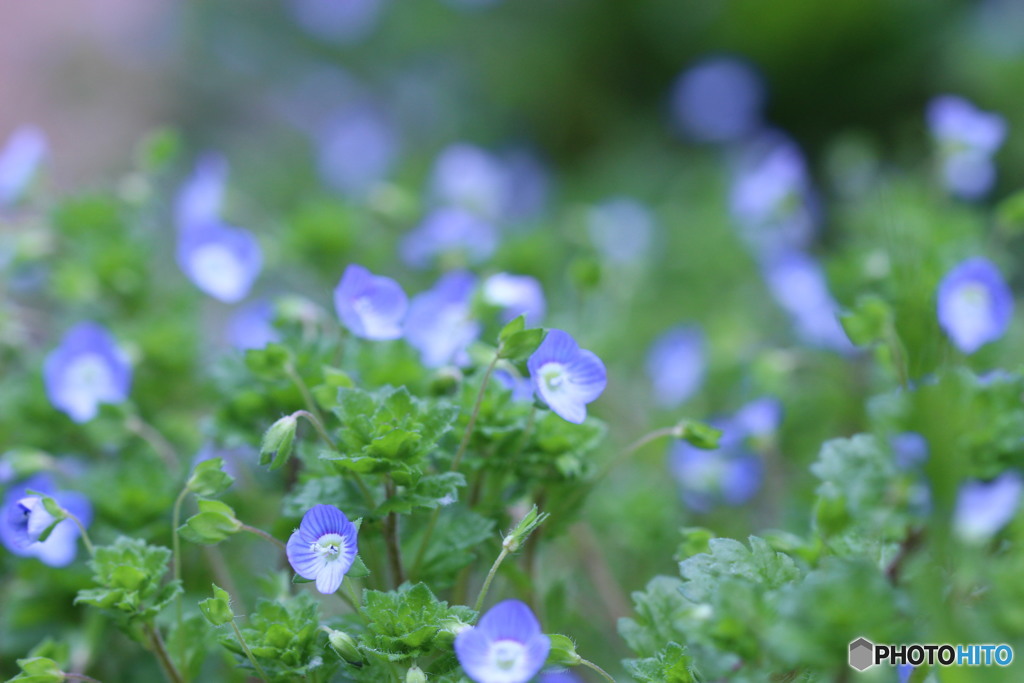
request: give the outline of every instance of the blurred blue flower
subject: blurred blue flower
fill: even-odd
[[[337,314],[345,326],[357,337],[374,340],[398,339],[402,335],[402,321],[408,309],[408,301],[405,293],[398,283],[387,277],[375,275],[360,265],[350,263],[334,291],[334,301]]]
[[[511,400],[515,402],[529,402],[533,400],[534,392],[534,387],[531,378],[515,375],[508,371],[503,369],[496,369],[493,374],[493,379],[500,384],[511,391]]]
[[[567,671],[551,671],[542,673],[539,680],[539,683],[581,683],[581,680],[577,676],[566,670]]]
[[[405,337],[408,343],[419,351],[424,366],[432,368],[448,364],[465,365],[468,361],[466,350],[470,344],[478,338],[482,328],[479,322],[472,319],[471,305],[477,282],[475,275],[466,271],[453,271],[442,276],[431,290],[415,295],[411,301],[405,327]]]
[[[348,44],[357,42],[367,37],[376,27],[387,0],[288,0],[287,5],[295,21],[303,30],[316,37],[327,41]]]
[[[586,420],[587,410],[586,405],[599,397],[607,385],[607,372],[601,359],[590,351],[581,349],[571,335],[561,330],[551,329],[539,347],[530,357],[527,364],[536,392],[553,411],[568,422],[579,424]]]
[[[666,409],[676,408],[698,390],[703,380],[705,371],[704,346],[704,338],[699,328],[692,326],[680,326],[671,329],[659,336],[652,345],[648,354],[646,365],[647,374],[653,386],[653,393],[657,404]]]
[[[976,257],[965,260],[949,271],[939,284],[937,295],[937,308],[939,324],[957,348],[969,355],[985,344],[999,339],[1006,331],[1011,321],[1013,310],[1013,295],[996,266],[984,258]]]
[[[838,319],[838,306],[830,294],[824,272],[816,260],[802,252],[793,250],[774,253],[763,262],[764,276],[770,292],[776,301],[790,316],[794,323],[798,336],[810,345],[846,353],[854,351],[854,347],[846,335]]]
[[[268,343],[279,341],[280,335],[273,325],[274,317],[274,308],[270,301],[260,299],[247,303],[233,311],[227,322],[227,340],[234,347],[241,350],[258,349],[264,348]]]
[[[465,143],[458,143],[445,148],[435,161],[431,179],[431,196],[436,203],[443,206],[458,207],[491,221],[501,220],[508,190],[508,179],[505,167],[499,159],[484,149]]]
[[[179,234],[177,249],[178,263],[183,272],[201,291],[218,300],[227,303],[235,303],[243,299],[248,294],[262,267],[262,251],[257,240],[249,231],[214,221],[190,225],[186,232]]]
[[[956,96],[945,95],[934,98],[928,105],[926,117],[932,136],[937,142],[944,184],[951,193],[965,199],[979,198],[990,190],[995,180],[995,167],[991,158],[1001,145],[1006,135],[1006,122],[1000,115],[982,111],[966,100]]]
[[[45,542],[38,542],[38,536],[54,519],[43,509],[39,498],[27,492],[31,490],[53,497],[59,505],[73,514],[87,527],[92,521],[92,506],[87,497],[80,493],[69,491],[59,491],[49,475],[41,474],[9,488],[4,499],[3,509],[0,513],[0,540],[9,551],[16,555],[36,557],[49,566],[62,567],[71,563],[77,555],[77,542],[80,532],[72,520],[64,520],[59,522]]]
[[[536,155],[526,149],[513,149],[502,156],[505,174],[503,201],[500,218],[507,221],[527,220],[542,212],[547,202],[549,192],[550,180],[547,168]]]
[[[175,198],[175,219],[178,230],[184,232],[217,222],[221,212],[227,179],[228,167],[226,159],[220,154],[210,152],[203,155],[198,159],[192,172],[179,189]]]
[[[765,97],[765,89],[760,77],[750,64],[740,58],[721,56],[704,59],[684,71],[674,84],[671,97],[672,112],[677,123],[689,137],[706,142],[732,142],[752,133],[760,127]]]
[[[120,403],[128,398],[132,375],[132,369],[125,354],[119,349],[114,339],[104,327],[92,322],[82,322],[73,327],[63,338],[58,347],[49,354],[44,362],[43,375],[46,393],[52,405],[66,414],[75,422],[83,423],[95,418],[101,403]]]
[[[610,262],[618,264],[629,264],[639,262],[646,258],[651,247],[656,227],[655,219],[648,208],[638,201],[624,197],[614,197],[592,207],[587,214],[587,227],[590,238],[595,248]]]
[[[35,176],[40,165],[48,153],[48,141],[41,129],[30,125],[18,127],[10,136],[0,152],[0,208],[14,203],[25,191]]]
[[[761,397],[744,405],[732,416],[732,422],[738,432],[748,438],[761,439],[772,436],[778,429],[782,420],[782,403],[774,397]]]
[[[538,326],[543,319],[546,311],[546,304],[543,290],[537,279],[529,276],[498,273],[486,279],[483,286],[483,297],[486,302],[502,309],[502,321],[507,322],[521,315],[525,315],[527,326]]]
[[[498,232],[493,224],[463,209],[453,208],[440,208],[429,213],[419,225],[406,235],[400,246],[401,257],[407,265],[417,268],[427,268],[436,258],[452,259],[461,264],[481,262],[489,257],[498,246]]]
[[[985,482],[976,480],[968,481],[961,485],[958,495],[953,523],[955,533],[963,540],[969,542],[985,542],[1006,525],[1016,515],[1024,482],[1016,471],[1007,471],[995,479]]]
[[[915,667],[909,664],[899,664],[897,667],[897,671],[899,683],[909,683],[911,677],[914,671]]]
[[[535,677],[546,661],[550,648],[550,639],[542,632],[539,622],[526,604],[517,600],[506,600],[495,605],[482,616],[478,624],[459,633],[456,638],[454,648],[459,662],[467,676],[477,683],[526,683]]]
[[[347,196],[361,198],[389,176],[398,157],[399,143],[397,134],[390,122],[374,106],[363,104],[347,107],[336,114],[318,137],[318,160],[321,173],[330,185]]]
[[[357,557],[357,530],[342,511],[332,505],[317,504],[308,510],[302,518],[299,529],[293,532],[286,545],[286,553],[289,563],[298,575],[306,579],[315,580],[317,590],[323,594],[332,594],[336,592]]]
[[[889,441],[897,467],[903,470],[911,470],[924,464],[927,460],[929,452],[928,442],[924,436],[916,432],[903,432],[891,436]]]
[[[742,238],[759,254],[770,254],[778,251],[804,247],[809,244],[816,230],[817,220],[817,206],[803,156],[796,144],[781,134],[773,133],[765,135],[750,145],[740,158],[733,180],[730,195],[730,208],[739,225]]]

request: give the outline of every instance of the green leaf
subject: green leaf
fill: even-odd
[[[458,489],[466,485],[464,476],[457,472],[447,472],[422,477],[414,486],[403,488],[378,508],[377,514],[382,515],[392,512],[407,514],[416,509],[432,509],[454,502],[458,499]]]
[[[576,651],[575,643],[569,637],[558,634],[548,634],[550,645],[549,653],[546,662],[546,666],[555,667],[559,668],[577,666],[582,659]]]
[[[35,657],[24,659],[20,659],[16,662],[21,671],[18,675],[9,679],[9,683],[16,681],[23,683],[60,683],[65,680],[64,673],[55,661],[44,657]]]
[[[205,545],[211,545],[219,543],[240,530],[242,526],[241,522],[236,518],[233,509],[220,501],[203,499],[198,502],[199,513],[189,518],[179,529],[182,538],[190,542]]]
[[[168,562],[172,552],[166,548],[148,545],[144,541],[121,536],[111,546],[98,546],[90,563],[98,588],[80,590],[74,601],[114,611],[130,621],[151,618],[164,608],[181,590],[180,581],[174,581],[164,584],[162,580],[168,569]]]
[[[233,477],[223,470],[223,458],[213,458],[197,464],[186,485],[189,491],[204,497],[211,497],[219,495],[228,489],[234,482]]]
[[[497,341],[498,341],[499,346],[511,337],[525,329],[526,321],[526,316],[524,314],[515,318],[506,324],[499,333]]]
[[[500,359],[509,360],[514,362],[524,360],[534,353],[543,341],[547,333],[545,329],[539,328],[520,331],[510,335],[501,342],[497,352]]]
[[[694,683],[698,680],[695,676],[692,659],[688,654],[686,649],[676,643],[669,643],[663,650],[658,652],[656,656],[649,658],[637,660],[626,660],[624,663],[628,672],[638,681],[642,683]]]
[[[840,321],[849,339],[857,346],[868,346],[878,343],[885,343],[893,332],[893,311],[886,301],[875,295],[867,295],[859,297],[854,308],[840,315]]]
[[[293,356],[290,350],[281,344],[270,343],[261,349],[248,349],[245,354],[245,362],[248,369],[254,374],[264,379],[271,380],[285,378],[288,374],[287,369],[293,361]]]
[[[719,448],[719,442],[722,432],[718,429],[701,422],[690,420],[686,420],[680,424],[680,438],[694,446],[706,450],[713,450]]]
[[[211,624],[215,626],[219,626],[229,623],[234,620],[234,615],[231,609],[230,604],[231,599],[229,594],[223,589],[214,584],[212,585],[214,596],[199,602],[199,607],[202,613]]]
[[[410,661],[431,651],[441,629],[452,620],[470,624],[476,616],[476,612],[465,606],[451,606],[437,599],[425,584],[419,583],[412,586],[405,584],[395,591],[383,592],[370,590],[365,592],[361,611],[367,620],[367,632],[365,642],[368,648],[385,656],[391,661]]]

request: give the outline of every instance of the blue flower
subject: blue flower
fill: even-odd
[[[488,277],[483,286],[483,296],[488,303],[502,308],[502,320],[507,322],[521,315],[526,315],[527,326],[536,326],[543,320],[546,310],[546,304],[543,290],[538,280],[530,276],[499,273]]]
[[[677,407],[696,392],[703,380],[705,371],[704,348],[704,337],[698,328],[690,326],[680,326],[671,329],[659,336],[652,345],[647,357],[646,370],[653,387],[654,398],[660,406],[671,409]]]
[[[527,363],[535,390],[553,411],[568,422],[579,424],[586,420],[587,410],[586,405],[599,397],[607,385],[606,369],[600,358],[590,351],[581,349],[571,335],[561,330],[551,329],[538,349],[530,356]]]
[[[441,276],[432,289],[414,296],[411,302],[405,326],[405,337],[408,343],[419,351],[424,366],[432,368],[450,364],[464,365],[468,360],[466,348],[478,338],[482,328],[479,322],[472,319],[471,303],[477,282],[474,275],[466,271],[454,271]]]
[[[889,439],[890,446],[893,452],[896,465],[903,470],[911,470],[924,464],[928,457],[929,451],[928,442],[924,436],[916,432],[903,432],[894,435]]]
[[[36,127],[26,125],[15,130],[0,151],[0,208],[10,205],[22,195],[35,175],[39,166],[47,155],[48,143],[44,133]]]
[[[608,262],[619,264],[630,264],[643,260],[650,250],[656,227],[655,221],[650,211],[644,204],[626,197],[616,197],[604,201],[591,208],[587,215],[587,227],[590,238],[595,247]]]
[[[434,165],[431,181],[431,194],[435,202],[440,205],[460,208],[490,221],[501,219],[509,188],[507,172],[501,160],[481,148],[465,143],[459,143],[448,147],[440,154]]]
[[[215,221],[190,226],[188,230],[179,235],[177,254],[178,263],[183,272],[201,291],[218,300],[227,303],[235,303],[245,298],[262,268],[262,252],[258,242],[249,231]]]
[[[228,171],[227,161],[222,155],[214,153],[206,153],[199,158],[191,174],[178,190],[175,200],[175,219],[178,230],[184,232],[218,221],[222,207]]]
[[[264,348],[268,343],[279,341],[280,336],[273,324],[274,318],[274,307],[269,301],[261,299],[247,303],[233,312],[227,322],[227,334],[228,342],[234,347],[241,350]]]
[[[72,520],[64,520],[59,522],[45,542],[38,542],[38,535],[53,522],[53,517],[44,509],[40,498],[28,493],[28,489],[52,496],[59,505],[73,514],[87,527],[92,521],[92,505],[82,493],[58,490],[49,475],[37,475],[17,486],[13,486],[7,491],[0,517],[0,540],[9,551],[20,556],[36,557],[49,566],[62,567],[71,563],[76,557],[79,530]]]
[[[437,258],[453,259],[457,263],[478,263],[488,258],[498,246],[498,233],[493,224],[463,209],[451,208],[435,209],[404,238],[400,246],[401,257],[407,265],[417,268],[426,268]]]
[[[983,542],[989,539],[1010,521],[1016,515],[1024,482],[1017,472],[1008,471],[988,483],[975,480],[964,483],[959,489],[953,523],[954,531],[960,538],[968,542]]]
[[[299,576],[316,582],[316,589],[323,594],[331,594],[337,591],[357,556],[357,529],[339,509],[331,505],[318,504],[309,509],[303,517],[299,528],[290,536],[286,548],[286,554],[290,564]]]
[[[396,132],[390,122],[371,105],[360,104],[347,107],[336,114],[318,137],[318,162],[321,173],[328,183],[347,196],[359,198],[364,197],[388,177],[398,157],[399,143]]]
[[[899,683],[909,683],[911,677],[915,668],[912,664],[899,664],[897,667],[897,671]]]
[[[46,392],[52,405],[66,414],[75,422],[83,423],[95,418],[101,403],[120,403],[127,399],[131,383],[132,371],[129,362],[108,331],[97,323],[83,322],[70,329],[57,348],[49,354],[44,363],[43,375]]]
[[[548,197],[550,181],[549,174],[545,165],[534,153],[524,149],[513,149],[502,156],[506,175],[504,197],[500,218],[510,221],[525,220],[534,217],[544,209]]]
[[[942,176],[945,185],[952,194],[967,199],[979,198],[990,190],[995,180],[995,167],[991,158],[1001,145],[1006,135],[1006,124],[1004,119],[997,114],[981,111],[965,99],[950,95],[934,98],[928,105],[926,117],[932,135],[938,144]]]
[[[942,279],[937,292],[937,307],[939,324],[958,349],[967,354],[975,352],[986,343],[999,339],[1006,331],[1010,323],[1013,310],[1013,295],[997,268],[987,259],[977,257],[966,260],[955,267]]]
[[[764,277],[771,293],[777,302],[791,317],[799,337],[810,345],[846,353],[853,352],[854,348],[838,320],[838,306],[829,291],[825,274],[818,262],[802,252],[793,250],[777,252],[766,259],[763,266]]]
[[[732,142],[750,134],[761,125],[765,94],[765,88],[758,74],[746,61],[734,57],[720,56],[703,60],[682,73],[673,87],[671,100],[672,112],[676,121],[687,134],[696,140],[708,142]]]
[[[528,606],[517,600],[506,600],[495,605],[481,618],[478,624],[459,633],[454,644],[456,655],[465,673],[476,683],[525,683],[533,678],[545,664],[550,648],[550,639],[541,630],[539,623]]]
[[[396,339],[402,335],[402,321],[408,308],[408,302],[405,292],[398,283],[387,277],[375,275],[361,265],[351,264],[346,269],[334,293],[335,308],[340,319],[355,336],[373,340],[383,340]]]
[[[367,37],[376,28],[386,0],[347,0],[340,2],[333,0],[290,0],[287,4],[294,19],[299,26],[310,34],[323,40],[345,44],[355,43]]]
[[[764,136],[751,145],[741,157],[732,185],[730,196],[731,211],[739,224],[743,239],[760,254],[767,254],[781,250],[807,247],[816,230],[817,207],[802,153],[795,143],[780,134],[773,133]]]
[[[496,369],[493,374],[493,379],[504,387],[511,391],[511,400],[515,402],[529,402],[533,401],[534,389],[532,381],[527,377],[521,377],[503,369]]]

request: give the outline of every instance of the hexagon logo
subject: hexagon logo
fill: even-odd
[[[873,656],[874,645],[866,639],[862,637],[851,642],[849,646],[849,665],[853,668],[862,672],[874,665]]]

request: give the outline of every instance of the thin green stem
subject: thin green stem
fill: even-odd
[[[91,557],[95,555],[95,548],[89,536],[85,527],[79,518],[68,510],[64,509],[64,513],[67,519],[71,520],[77,526],[84,544]]]
[[[238,641],[241,647],[249,660],[258,673],[259,676],[264,682],[269,680],[261,665],[258,662],[246,642],[240,630],[233,619],[230,623]]]
[[[256,535],[276,545],[282,552],[286,552],[286,546],[284,543],[267,532],[257,528],[244,524],[242,524],[240,528],[242,530]]]
[[[391,511],[384,520],[384,536],[393,583],[395,588],[405,582],[405,574],[402,561],[400,548],[397,513]],[[395,484],[388,475],[385,480],[386,499],[390,500],[395,494]]]
[[[181,507],[189,491],[187,485],[179,494],[175,501],[172,512],[172,519],[173,577],[175,581],[182,581],[182,565],[180,537],[179,532]],[[183,614],[182,595],[180,592],[176,598],[176,621],[179,635],[183,626]],[[179,662],[183,662],[185,654],[185,638],[179,638],[178,657]]]
[[[185,683],[181,674],[175,666],[168,653],[166,647],[158,629],[152,624],[146,624],[145,628],[150,644],[157,659],[165,675],[170,683]]]
[[[316,417],[316,419],[322,426],[323,422],[322,416],[305,382],[292,365],[290,363],[286,366],[285,370],[289,377],[298,389],[309,412]]]
[[[474,609],[479,612],[483,605],[491,584],[500,566],[509,553],[509,549],[503,546],[502,550],[490,570],[487,576],[475,603]]]
[[[489,381],[499,359],[498,353],[496,353],[488,366],[483,377],[474,405],[473,410],[453,461],[450,470],[454,472],[458,469],[469,443]]]
[[[596,664],[585,659],[581,659],[579,664],[589,668],[596,672],[605,679],[611,683],[615,683],[614,679],[605,671],[600,667]]]

